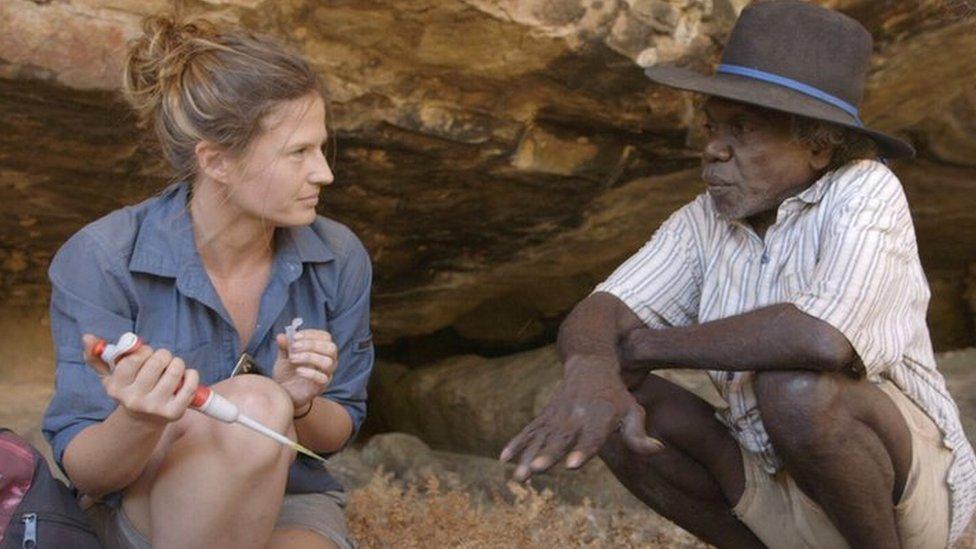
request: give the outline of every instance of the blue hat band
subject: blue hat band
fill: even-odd
[[[759,70],[736,65],[720,64],[716,72],[720,73],[737,75],[771,83],[794,90],[822,101],[841,109],[851,115],[856,121],[858,126],[863,127],[858,108],[851,104],[837,97],[827,93],[817,88],[789,78]]]

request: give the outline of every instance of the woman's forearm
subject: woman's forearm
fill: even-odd
[[[307,415],[294,421],[299,443],[319,453],[328,453],[340,450],[352,434],[353,426],[350,415],[343,406],[324,397],[316,397]]]
[[[166,427],[167,422],[154,422],[136,418],[120,406],[103,421],[84,429],[73,438],[65,450],[62,461],[66,472],[73,484],[82,492],[95,498],[124,488],[136,480],[143,471]]]

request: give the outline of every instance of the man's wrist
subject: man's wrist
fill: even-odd
[[[575,354],[568,357],[564,363],[564,371],[567,376],[582,372],[596,371],[619,372],[619,363],[616,357],[612,356],[585,354]]]
[[[660,336],[660,331],[646,328],[640,328],[628,332],[622,340],[620,352],[623,368],[641,366],[652,369],[659,359],[657,354],[666,343]]]

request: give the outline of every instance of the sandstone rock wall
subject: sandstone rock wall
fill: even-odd
[[[276,36],[302,51],[325,76],[331,93],[338,183],[326,193],[323,212],[350,225],[364,240],[375,262],[374,330],[383,345],[442,333],[459,350],[476,344],[506,351],[551,341],[553,327],[579,297],[645,240],[670,211],[701,190],[695,177],[697,132],[691,96],[652,85],[641,75],[640,66],[673,62],[708,69],[744,0],[197,0],[185,2],[190,10]],[[153,194],[168,182],[167,170],[136,128],[116,92],[124,43],[138,32],[139,17],[168,6],[167,0],[5,0],[0,3],[0,294],[9,302],[43,303],[47,292],[43,270],[65,237],[103,213]],[[976,200],[973,196],[976,107],[976,24],[952,1],[821,0],[860,19],[874,34],[877,45],[864,112],[868,123],[910,138],[920,148],[919,160],[895,164],[912,202],[925,266],[942,282],[935,284],[933,323],[937,342],[947,347],[971,344],[975,338],[960,281],[976,254]]]

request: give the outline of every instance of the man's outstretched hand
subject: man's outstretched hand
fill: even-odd
[[[524,482],[533,474],[545,471],[567,454],[566,467],[570,469],[579,468],[598,452],[612,433],[619,429],[624,442],[632,451],[642,454],[650,454],[664,448],[660,441],[647,436],[645,429],[645,412],[622,382],[615,364],[600,357],[573,357],[566,362],[565,380],[543,411],[506,445],[500,456],[501,461],[515,461],[517,465],[514,474],[515,481]]]

